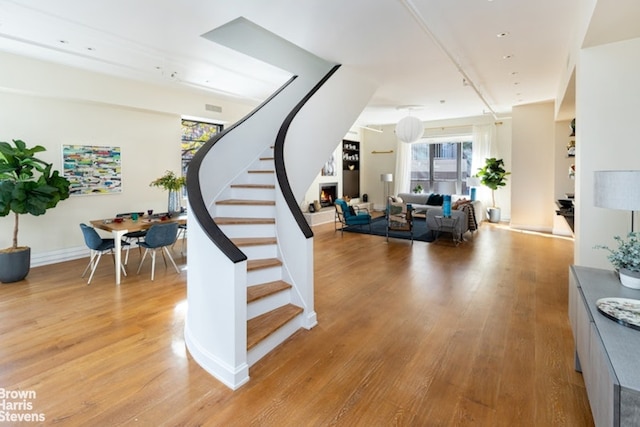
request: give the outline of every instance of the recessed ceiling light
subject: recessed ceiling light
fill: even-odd
[[[512,83],[515,85],[519,85],[521,83],[517,82]]]
[[[443,99],[444,100],[440,100],[440,104],[443,104],[447,101]]]
[[[70,43],[66,40],[59,40],[59,43],[63,44],[67,44]]]
[[[519,73],[516,71],[514,71],[510,73],[510,75],[515,76]]]
[[[95,48],[91,47],[90,47],[85,48],[89,51],[95,51]]]
[[[498,38],[507,37],[509,34],[509,32],[501,32],[496,35]]]
[[[513,57],[513,55],[512,54],[509,54],[505,55],[501,58],[505,60],[509,59],[512,59]]]

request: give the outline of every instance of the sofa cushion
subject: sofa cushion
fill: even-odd
[[[431,194],[428,199],[426,203],[427,205],[436,206],[440,206],[442,205],[444,200],[444,196],[439,194]]]

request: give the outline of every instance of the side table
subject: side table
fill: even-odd
[[[436,230],[432,230],[436,232],[436,240],[441,232],[450,232],[452,235],[452,240],[456,246],[460,241],[460,236],[458,236],[456,231],[458,223],[458,217],[448,217],[435,215],[436,226]]]

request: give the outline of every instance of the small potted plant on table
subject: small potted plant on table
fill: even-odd
[[[167,170],[164,175],[156,179],[150,183],[150,186],[160,187],[169,191],[168,206],[168,213],[172,214],[181,212],[180,195],[180,191],[185,184],[186,186],[186,177],[182,176],[178,176],[172,171]]]
[[[635,289],[640,289],[640,232],[629,232],[626,240],[619,236],[615,236],[614,239],[618,244],[617,248],[612,249],[604,245],[598,245],[594,248],[600,249],[604,249],[609,252],[608,259],[618,272],[621,284],[627,287]]]

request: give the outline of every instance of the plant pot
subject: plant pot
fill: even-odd
[[[489,222],[493,223],[497,223],[500,222],[501,216],[501,212],[500,208],[496,207],[491,207],[487,209],[487,210]]]
[[[619,272],[619,276],[621,284],[629,288],[636,289],[640,289],[640,272],[632,271],[624,268],[620,268]]]
[[[25,247],[16,251],[10,252],[0,252],[0,282],[5,283],[10,283],[22,280],[26,277],[30,269],[30,247]]]

